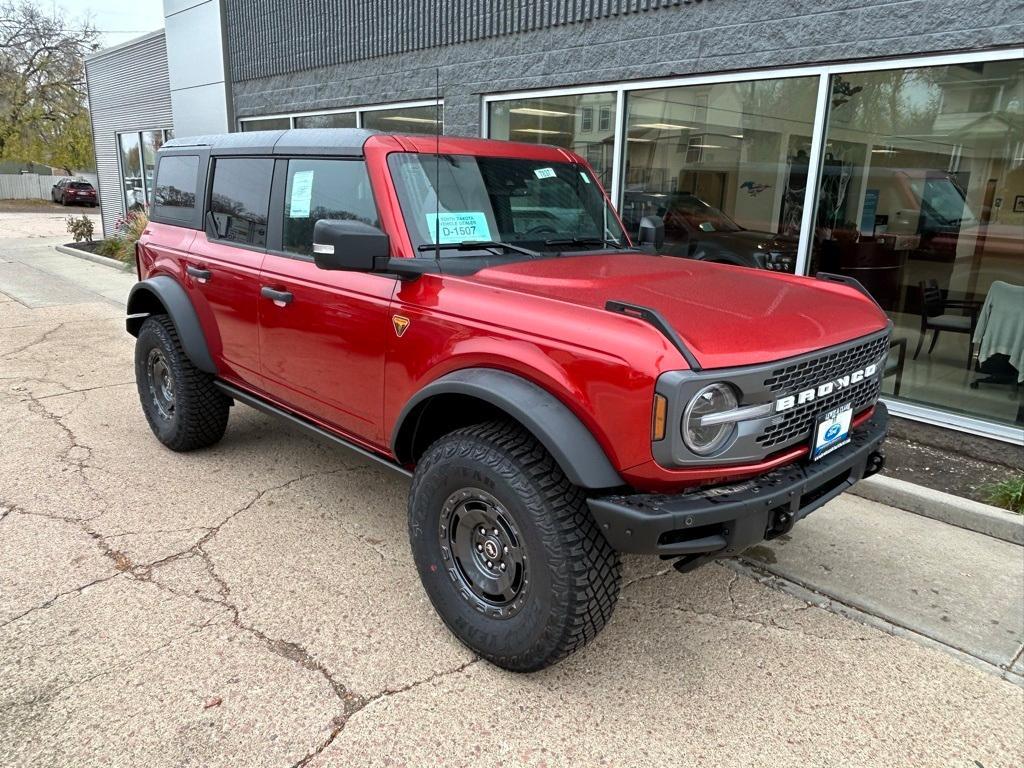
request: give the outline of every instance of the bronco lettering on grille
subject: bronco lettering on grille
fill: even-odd
[[[775,400],[775,412],[778,413],[829,395],[836,391],[844,389],[876,374],[878,370],[878,364],[871,364],[851,373],[822,384],[815,388],[805,390],[793,395],[789,395]]]

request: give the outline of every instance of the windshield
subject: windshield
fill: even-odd
[[[673,205],[668,212],[667,219],[678,216],[687,224],[689,228],[707,232],[734,232],[743,229],[721,211],[709,205],[695,196],[685,195],[673,200]]]
[[[456,258],[465,253],[449,247],[436,252],[429,246],[483,241],[508,244],[546,255],[581,249],[621,248],[629,246],[624,233],[592,176],[584,167],[575,164],[513,158],[397,153],[389,156],[389,164],[413,247],[424,257]],[[524,258],[527,254],[510,252],[510,257]]]

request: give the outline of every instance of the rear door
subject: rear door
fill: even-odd
[[[386,443],[381,424],[386,339],[391,327],[388,311],[397,280],[383,275],[318,269],[312,258],[313,226],[318,219],[352,219],[376,226],[380,225],[364,160],[337,158],[279,158],[275,174],[271,222],[273,247],[264,259],[260,282],[263,295],[259,303],[261,371],[266,391],[281,401],[368,444],[380,446]]]
[[[187,290],[203,325],[209,347],[220,372],[226,378],[258,389],[262,383],[259,372],[259,335],[258,328],[259,272],[266,253],[268,211],[274,159],[262,157],[212,157],[204,229],[198,232],[192,244],[186,266]]]

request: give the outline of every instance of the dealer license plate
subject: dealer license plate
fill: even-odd
[[[816,461],[849,443],[852,418],[852,403],[847,403],[820,415],[817,420],[812,440],[811,460]]]

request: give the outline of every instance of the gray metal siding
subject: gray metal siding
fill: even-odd
[[[117,134],[121,132],[173,127],[165,38],[161,32],[86,59],[89,102],[96,155],[99,197],[104,235],[112,233],[116,219],[125,214],[121,187]]]
[[[225,8],[233,79],[241,81],[356,61],[609,18],[698,4],[703,0],[446,0],[294,0],[288,3],[277,0],[225,0]]]

